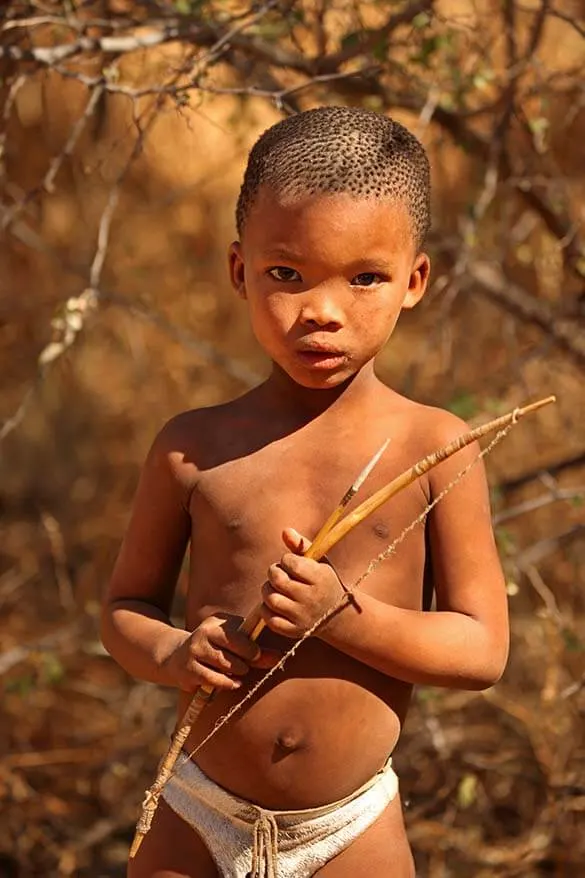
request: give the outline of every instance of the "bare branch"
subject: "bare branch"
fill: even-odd
[[[108,199],[100,220],[97,245],[95,255],[90,270],[90,275],[89,282],[91,289],[97,290],[99,286],[102,271],[106,255],[112,218],[117,206],[119,198],[119,185],[117,184],[111,188]]]
[[[531,59],[540,44],[543,34],[547,16],[550,10],[550,0],[541,0],[540,5],[534,20],[525,54],[525,60]]]
[[[3,209],[0,224],[0,228],[5,229],[11,225],[24,209],[43,189],[50,193],[54,193],[54,181],[65,159],[72,154],[88,120],[93,114],[104,92],[103,85],[97,85],[93,89],[84,111],[71,129],[70,135],[65,145],[59,154],[52,160],[46,173],[39,186],[31,189],[18,201],[9,208]]]
[[[36,387],[33,384],[26,392],[18,408],[14,414],[4,422],[0,428],[0,443],[12,432],[18,427],[23,420],[34,397]]]
[[[561,699],[566,699],[571,697],[579,692],[585,685],[585,671],[579,679],[575,681],[567,686],[558,694]]]
[[[26,76],[22,74],[14,78],[10,86],[3,110],[2,117],[3,125],[0,134],[0,180],[4,172],[4,157],[7,134],[8,124],[17,94],[26,82]]]
[[[73,609],[75,605],[73,584],[69,572],[65,542],[60,524],[55,517],[46,510],[41,510],[41,520],[49,541],[54,567],[55,576],[57,583],[60,603],[64,610],[69,611]]]
[[[530,500],[495,514],[493,518],[494,525],[500,525],[515,518],[542,508],[557,502],[572,502],[585,500],[585,484],[581,487],[568,489],[559,489],[552,491]]]
[[[415,0],[402,10],[389,16],[388,20],[380,27],[370,31],[366,31],[357,37],[354,43],[331,55],[323,57],[316,65],[318,72],[323,73],[330,73],[336,71],[343,65],[357,56],[368,54],[385,41],[403,24],[410,23],[418,15],[424,12],[431,12],[434,5],[434,0]]]
[[[508,280],[499,266],[491,263],[474,261],[469,265],[468,274],[477,285],[477,290],[500,304],[527,323],[537,325],[549,335],[559,347],[568,352],[579,365],[585,364],[585,336],[582,325],[576,320],[558,316],[546,302],[528,294],[521,288]]]
[[[54,181],[65,159],[71,155],[88,120],[93,114],[98,104],[104,93],[104,86],[96,86],[92,91],[89,99],[83,112],[72,128],[70,135],[62,151],[55,158],[51,163],[41,185],[48,193],[54,193]]]
[[[141,28],[140,33],[109,36],[82,36],[73,41],[46,47],[36,47],[24,48],[18,45],[0,46],[0,60],[4,58],[19,61],[34,61],[44,66],[52,67],[82,54],[123,55],[139,50],[148,49],[178,40],[204,47],[210,47],[216,52],[229,43],[234,47],[250,55],[280,67],[285,67],[311,75],[315,68],[299,53],[289,52],[280,46],[270,44],[258,37],[242,35],[242,31],[256,22],[276,4],[277,0],[269,0],[246,21],[233,28],[188,20],[183,17],[149,22],[149,30]]]
[[[520,488],[531,482],[548,475],[556,475],[567,470],[585,467],[585,451],[584,451],[545,466],[530,470],[518,476],[503,481],[498,484],[499,491],[504,492],[509,492]]]
[[[535,565],[544,558],[558,550],[582,535],[585,531],[585,523],[579,523],[559,534],[541,539],[536,541],[531,545],[522,550],[514,559],[517,566],[523,569],[530,565]]]
[[[17,45],[0,46],[0,59],[9,59],[17,61],[35,61],[44,66],[53,66],[83,53],[97,53],[118,55],[152,47],[181,38],[202,41],[212,39],[209,30],[202,26],[194,26],[183,28],[168,24],[158,29],[153,29],[146,33],[136,35],[91,37],[83,36],[69,43],[45,47],[33,47],[25,49]]]
[[[245,387],[253,387],[262,380],[262,375],[254,370],[244,362],[235,358],[221,353],[214,345],[183,328],[172,323],[166,318],[151,307],[147,307],[140,303],[131,301],[124,296],[115,292],[102,290],[100,296],[101,301],[123,309],[160,329],[186,349],[191,351],[204,362],[209,363],[217,367],[225,374]]]
[[[198,83],[197,88],[200,91],[218,95],[230,95],[267,98],[273,102],[279,108],[286,99],[319,85],[331,84],[340,81],[354,80],[372,73],[377,68],[372,67],[357,71],[326,74],[315,76],[309,81],[286,88],[276,90],[264,89],[255,86],[243,87],[222,87]]]
[[[546,14],[547,14],[564,22],[574,29],[579,35],[585,38],[585,26],[579,21],[575,15],[563,11],[556,8],[551,7],[547,0],[542,0],[541,8],[540,8],[536,16],[540,17],[544,6],[546,6]],[[534,13],[533,7],[523,6],[518,5],[518,9],[527,12]]]
[[[19,645],[0,654],[0,675],[6,674],[13,667],[27,658],[30,654],[40,650],[52,649],[65,643],[73,639],[79,632],[81,625],[81,621],[79,620],[66,625],[61,628],[42,637],[33,642]]]
[[[562,629],[564,626],[564,621],[554,594],[550,588],[544,581],[537,568],[531,563],[524,563],[518,567],[527,577],[533,588],[543,602],[545,609],[545,614],[554,621],[557,626]]]

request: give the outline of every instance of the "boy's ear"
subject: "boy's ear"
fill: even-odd
[[[416,258],[410,276],[408,288],[402,307],[406,309],[410,309],[417,305],[424,295],[426,290],[430,274],[430,259],[426,253],[420,253]]]
[[[244,262],[242,256],[241,245],[239,241],[235,241],[229,246],[228,255],[230,279],[233,287],[237,294],[243,299],[247,299],[245,284]]]

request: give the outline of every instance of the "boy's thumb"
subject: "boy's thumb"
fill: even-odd
[[[284,528],[282,535],[283,540],[288,550],[297,554],[302,555],[307,551],[311,544],[311,541],[306,538],[293,528]]]

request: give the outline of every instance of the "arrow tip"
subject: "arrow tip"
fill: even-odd
[[[389,445],[391,439],[387,438],[381,447],[371,459],[362,471],[352,486],[353,493],[356,493],[377,464]]]

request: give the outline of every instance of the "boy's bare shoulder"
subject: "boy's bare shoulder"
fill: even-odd
[[[401,396],[397,404],[402,413],[407,425],[407,431],[415,441],[414,443],[422,452],[426,454],[436,450],[461,435],[469,431],[470,427],[465,421],[448,410],[424,404]]]
[[[205,466],[211,449],[219,442],[225,433],[230,422],[237,419],[238,400],[223,404],[190,410],[176,414],[167,421],[156,435],[148,456],[148,464],[157,467],[161,466],[170,471],[171,475],[184,487],[191,488],[196,484],[200,468]]]
[[[426,425],[429,434],[429,438],[440,445],[446,444],[461,435],[468,432],[470,428],[468,424],[458,416],[448,410],[436,407],[421,405],[420,419]]]

